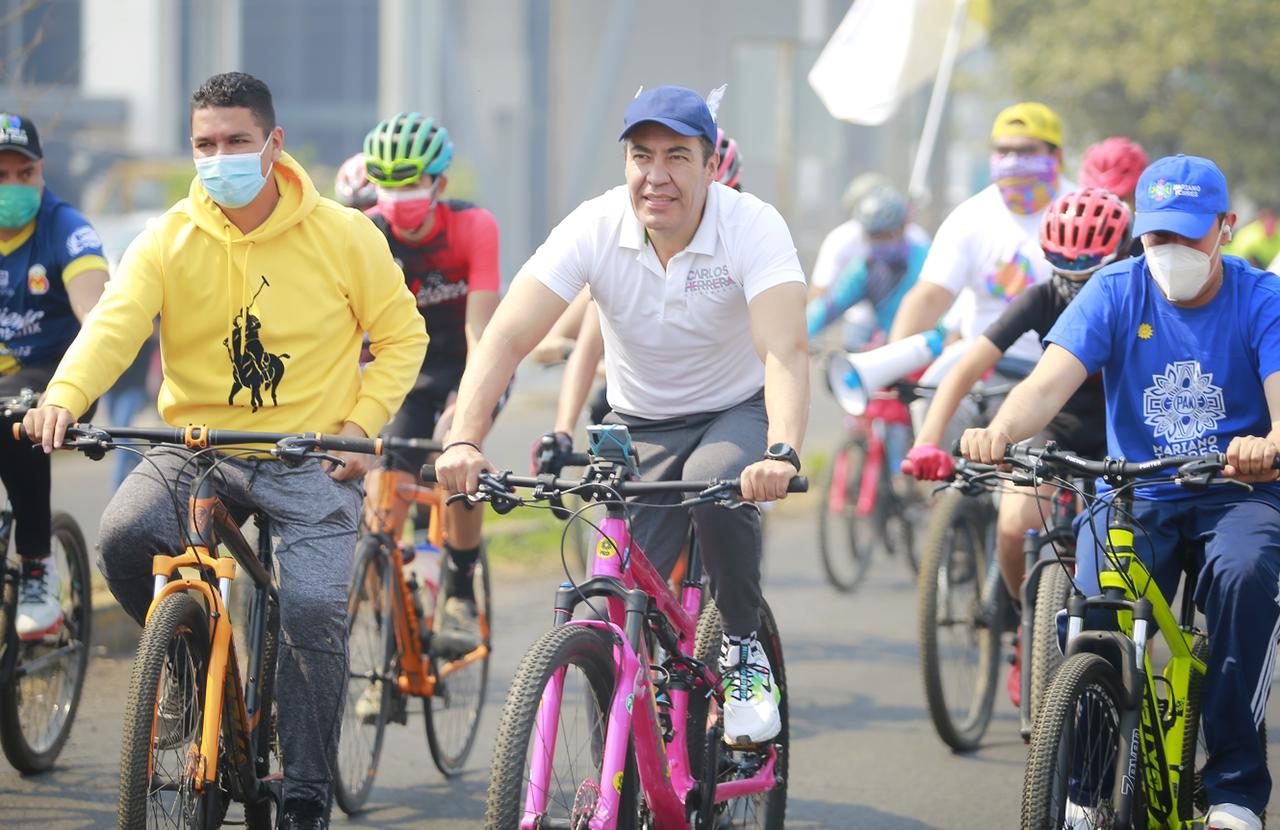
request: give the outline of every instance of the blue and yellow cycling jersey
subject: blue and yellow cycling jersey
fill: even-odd
[[[851,262],[825,293],[808,304],[806,311],[808,334],[811,338],[842,315],[845,311],[864,299],[869,300],[874,305],[878,327],[886,332],[890,329],[898,308],[907,291],[915,284],[926,258],[928,247],[924,245],[905,243],[901,257],[871,258]]]
[[[101,243],[95,230],[76,209],[56,196],[46,186],[36,217],[14,238],[0,242],[0,375],[11,375],[23,366],[53,363],[59,359],[79,332],[80,326],[71,306],[66,286],[78,276],[90,271],[108,270]]]

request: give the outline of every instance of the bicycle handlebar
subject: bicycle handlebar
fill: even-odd
[[[739,479],[700,481],[623,481],[615,484],[588,479],[570,479],[523,476],[517,476],[510,472],[496,473],[492,477],[503,484],[512,487],[534,488],[540,486],[565,491],[592,485],[605,486],[622,496],[667,493],[699,493],[712,488],[723,488],[735,491],[740,490]],[[794,476],[788,484],[788,492],[801,493],[808,491],[808,478],[803,476]],[[434,465],[427,464],[422,467],[420,474],[424,482],[433,484],[437,483]]]
[[[1040,448],[1025,447],[1011,444],[1005,448],[1005,461],[1025,469],[1032,470],[1038,465],[1045,465],[1064,469],[1085,477],[1106,478],[1115,481],[1132,480],[1175,468],[1187,475],[1220,472],[1227,464],[1227,456],[1223,453],[1171,456],[1140,462],[1109,458],[1101,460],[1090,460],[1051,446]],[[1271,464],[1272,469],[1280,470],[1280,454],[1276,455]]]
[[[387,449],[405,449],[440,451],[442,444],[432,439],[381,437],[368,438],[320,433],[273,433],[211,429],[205,426],[190,426],[183,428],[101,428],[88,423],[68,427],[66,435],[70,440],[66,447],[75,450],[104,450],[114,448],[117,438],[157,444],[181,445],[193,450],[217,446],[257,444],[302,445],[321,450],[380,455]],[[16,439],[30,439],[21,422],[13,424],[13,434]]]

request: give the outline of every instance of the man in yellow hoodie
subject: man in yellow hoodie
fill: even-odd
[[[105,293],[56,371],[42,406],[28,414],[25,427],[48,451],[61,445],[65,430],[118,377],[150,334],[158,313],[164,380],[157,404],[166,423],[246,430],[339,432],[348,435],[375,435],[397,410],[422,365],[427,339],[424,322],[381,233],[365,215],[320,197],[303,168],[283,150],[284,131],[276,123],[270,92],[262,81],[242,73],[226,73],[209,78],[191,98],[191,137],[196,173],[187,197],[154,221],[130,247]],[[276,684],[285,775],[283,828],[325,827],[347,672],[345,605],[361,499],[359,480],[367,468],[361,456],[345,456],[346,466],[331,468],[316,461],[292,469],[270,459],[230,458],[220,465],[221,494],[233,506],[267,512],[276,531],[283,641]],[[156,449],[122,484],[104,514],[100,536],[101,568],[121,605],[141,623],[151,598],[150,558],[180,546],[180,529],[169,489],[175,481],[185,501],[191,477],[184,452]],[[358,362],[365,332],[377,359],[362,374]]]

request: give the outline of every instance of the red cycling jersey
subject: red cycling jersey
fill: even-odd
[[[415,296],[431,339],[423,365],[423,371],[442,366],[454,366],[460,372],[467,355],[465,328],[467,295],[472,291],[499,291],[498,225],[490,211],[462,201],[442,200],[436,204],[434,226],[426,238],[412,242],[402,239],[375,206],[366,212],[387,238],[392,254],[402,269],[408,288]]]

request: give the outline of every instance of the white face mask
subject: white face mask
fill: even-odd
[[[1221,233],[1212,253],[1207,254],[1200,250],[1183,245],[1172,243],[1153,246],[1146,249],[1146,261],[1153,278],[1167,298],[1174,302],[1184,302],[1194,299],[1202,292],[1212,273],[1212,261],[1222,241]]]

